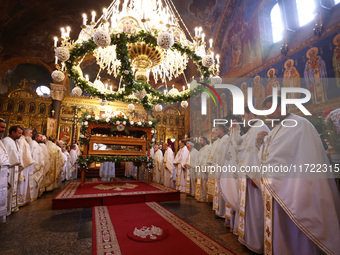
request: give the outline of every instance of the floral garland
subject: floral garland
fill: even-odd
[[[80,144],[87,144],[88,142],[89,137],[86,137],[88,126],[89,123],[104,124],[109,124],[115,126],[116,126],[118,131],[122,131],[127,127],[150,127],[154,128],[151,131],[152,135],[151,144],[153,144],[156,140],[156,131],[155,126],[156,128],[156,122],[152,120],[148,121],[130,121],[126,116],[120,115],[114,115],[109,117],[103,118],[101,118],[98,116],[93,117],[92,115],[87,115],[89,116],[79,118],[79,123],[81,126],[79,138]]]
[[[88,156],[82,156],[78,157],[77,162],[81,169],[87,169],[88,165],[94,162],[108,162],[106,161],[115,162],[119,162],[123,161],[130,162],[146,162],[146,169],[150,171],[154,168],[154,164],[153,159],[145,156],[90,156],[86,155]]]
[[[144,109],[151,110],[154,104],[174,103],[186,100],[190,98],[190,91],[186,91],[176,96],[169,95],[165,95],[151,87],[151,85],[144,81],[136,81],[134,77],[129,59],[130,59],[128,45],[130,43],[134,43],[141,41],[152,47],[157,46],[157,33],[153,34],[149,32],[139,31],[138,33],[130,34],[124,32],[111,35],[111,45],[116,45],[116,49],[117,59],[120,60],[121,64],[119,68],[119,74],[126,85],[125,90],[120,90],[119,92],[103,93],[99,90],[89,85],[88,81],[82,77],[78,71],[74,68],[71,68],[83,57],[91,53],[98,47],[91,38],[81,44],[76,44],[70,51],[70,58],[65,63],[69,77],[72,79],[76,86],[78,86],[95,97],[97,97],[111,101],[119,101],[133,103],[139,103],[143,105]],[[208,67],[203,66],[201,57],[197,55],[188,46],[183,46],[179,43],[175,43],[171,48],[178,51],[182,54],[185,54],[193,60],[204,79],[208,79],[211,74]],[[128,97],[133,92],[143,91],[141,90],[145,89],[146,93],[151,95],[150,97],[146,96],[144,98],[140,99]]]

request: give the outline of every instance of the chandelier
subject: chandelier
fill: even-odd
[[[189,98],[190,86],[186,87],[180,92],[174,88],[163,93],[154,90],[148,82],[152,76],[155,83],[160,82],[165,83],[183,74],[186,81],[185,72],[190,57],[197,66],[203,77],[208,79],[214,76],[215,81],[219,74],[220,64],[219,55],[213,53],[213,41],[206,42],[202,28],[195,28],[195,36],[192,37],[171,0],[114,0],[103,12],[100,17],[96,19],[97,13],[92,10],[91,15],[83,14],[83,21],[80,33],[76,41],[70,38],[71,27],[61,28],[61,37],[59,46],[57,37],[54,38],[55,62],[57,70],[52,73],[52,78],[58,81],[63,80],[63,73],[66,71],[77,87],[73,90],[74,94],[81,95],[82,89],[104,100],[118,100],[133,103],[142,103],[145,109],[149,109],[156,104],[182,102]],[[89,53],[93,55],[99,70],[96,77],[85,76],[80,66],[85,57]],[[111,86],[102,83],[100,75],[104,72],[119,79],[118,91],[113,91]]]

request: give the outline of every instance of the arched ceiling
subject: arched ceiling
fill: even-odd
[[[82,22],[82,13],[86,13],[89,15],[93,9],[99,14],[103,8],[108,6],[111,2],[110,0],[61,0],[57,1],[35,0],[3,0],[0,10],[0,74],[4,74],[8,69],[9,63],[18,64],[12,59],[21,59],[27,63],[32,59],[38,59],[53,70],[54,54],[53,47],[53,36],[60,36],[60,27],[66,27],[68,24],[71,28],[71,38],[77,38],[80,31],[80,26]],[[177,9],[181,17],[191,33],[193,34],[195,27],[202,26],[207,38],[214,38],[214,42],[217,42],[216,48],[216,52],[223,54],[217,45],[223,40],[223,34],[228,24],[228,18],[239,0],[172,0]],[[189,77],[197,74],[196,67],[190,64],[187,74]]]

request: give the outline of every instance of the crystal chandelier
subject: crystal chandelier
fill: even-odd
[[[93,40],[97,46],[92,52],[99,69],[97,77],[84,77],[80,65],[85,57],[80,58],[69,66],[66,65],[68,69],[76,70],[81,79],[86,80],[89,85],[99,90],[98,96],[114,93],[125,93],[125,97],[134,93],[136,89],[125,91],[131,83],[119,84],[119,91],[114,91],[100,81],[100,74],[104,71],[116,78],[122,76],[124,81],[129,72],[122,67],[122,54],[119,39],[123,32],[130,40],[127,44],[127,52],[133,76],[136,82],[143,81],[148,84],[151,74],[156,83],[169,81],[183,74],[186,81],[184,72],[187,67],[189,52],[202,67],[206,67],[210,76],[218,76],[220,67],[219,55],[213,53],[213,42],[210,38],[208,46],[201,28],[195,28],[195,36],[192,37],[171,0],[114,0],[108,8],[104,8],[101,16],[96,20],[96,13],[92,11],[90,17],[83,13],[83,20],[82,29],[77,40],[71,40],[70,35],[70,27],[61,28],[61,42],[58,48],[58,38],[54,37],[54,46],[56,54],[55,65],[60,72],[65,71],[65,63],[69,58],[69,54],[74,48],[87,42]],[[166,94],[162,96],[148,93],[149,99],[154,99],[153,103],[160,103]],[[147,43],[148,36],[157,38],[157,44]],[[118,43],[112,43],[113,37]],[[185,30],[190,38],[188,39],[184,31]],[[188,90],[183,89],[182,93]],[[176,44],[177,48],[172,46]],[[173,97],[177,95],[168,95]],[[144,37],[138,35],[145,35]]]

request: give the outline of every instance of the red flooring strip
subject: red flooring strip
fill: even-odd
[[[124,182],[120,181],[115,182],[109,182],[95,183],[93,182],[82,184],[78,182],[72,182],[63,188],[52,201],[52,209],[65,209],[83,207],[87,207],[103,205],[110,205],[147,202],[175,200],[179,200],[180,196],[180,192],[170,188],[155,183],[149,184],[143,182],[131,181]]]
[[[110,206],[99,206],[93,208],[93,255],[120,254],[127,254],[170,255],[177,254],[175,255],[207,254],[211,255],[236,254],[215,241],[197,229],[155,202]],[[139,229],[145,226],[150,226],[152,225],[165,230],[168,235],[165,239],[152,242],[143,242],[132,240],[131,234],[136,226]]]

